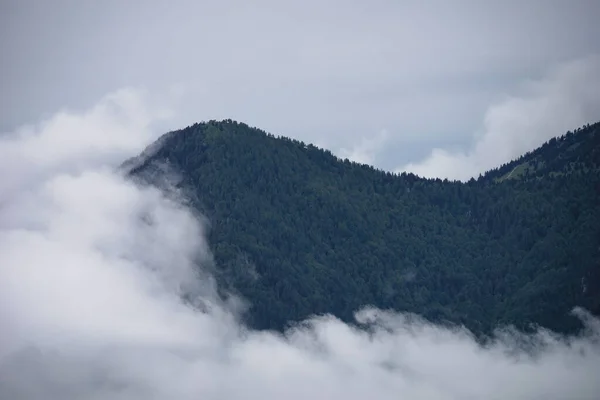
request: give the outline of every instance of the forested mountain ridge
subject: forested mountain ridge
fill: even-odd
[[[546,176],[561,174],[581,173],[594,171],[600,174],[600,122],[592,125],[589,124],[583,127],[570,131],[559,137],[552,138],[540,147],[500,167],[487,172],[483,178],[487,179],[501,180],[508,179],[521,179],[542,178]]]
[[[335,157],[331,152],[294,140],[275,136],[230,120],[197,124],[165,135],[142,159],[128,163],[131,175],[153,182],[159,170],[155,167],[165,163],[182,175],[179,183],[192,197],[192,204],[212,221],[209,239],[215,257],[217,277],[223,287],[238,292],[253,305],[246,316],[252,327],[277,329],[315,313],[329,312],[348,321],[359,307],[369,305],[418,313],[432,320],[463,324],[477,333],[485,333],[501,324],[514,324],[524,329],[534,322],[562,332],[578,328],[578,321],[568,314],[576,304],[600,313],[600,180],[598,170],[598,123],[550,142],[516,161],[466,183],[420,178],[411,174],[396,175]],[[515,173],[515,169],[527,164],[531,172]]]

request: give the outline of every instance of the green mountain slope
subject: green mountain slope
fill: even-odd
[[[509,163],[488,172],[485,177],[497,181],[508,179],[525,179],[542,178],[549,176],[586,173],[591,172],[600,173],[600,137],[598,133],[598,124],[587,126],[568,132],[560,137],[551,139],[542,146]]]
[[[128,163],[132,175],[152,182],[161,174],[159,166],[165,164],[181,174],[180,186],[186,188],[195,207],[211,220],[210,240],[221,285],[244,296],[252,305],[246,316],[250,324],[257,328],[277,329],[315,313],[332,313],[350,322],[355,310],[365,305],[419,313],[429,319],[463,324],[477,333],[486,333],[500,324],[514,324],[524,329],[534,322],[559,331],[571,331],[580,325],[569,312],[576,304],[600,313],[600,224],[599,123],[550,142],[522,158],[467,183],[423,179],[410,174],[397,175],[336,158],[329,152],[288,138],[280,138],[229,120],[197,124],[164,136],[142,159]]]

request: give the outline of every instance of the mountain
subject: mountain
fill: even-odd
[[[330,152],[302,142],[269,134],[241,123],[229,120],[200,123],[167,134],[141,157],[128,163],[130,177],[152,184],[168,170],[179,173],[177,185],[190,195],[190,204],[210,220],[209,242],[215,257],[216,276],[223,289],[240,294],[252,304],[245,316],[251,326],[261,329],[280,329],[313,314],[330,313],[351,322],[355,311],[366,305],[417,313],[439,323],[463,324],[477,334],[486,334],[499,325],[512,324],[524,330],[539,324],[564,333],[578,329],[581,323],[569,313],[576,305],[600,313],[600,123],[589,125],[552,140],[514,161],[466,183],[421,178],[411,174],[394,174],[338,158]]]

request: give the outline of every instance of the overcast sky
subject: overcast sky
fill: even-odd
[[[391,170],[411,170],[427,176],[443,176],[464,179],[514,157],[559,133],[600,119],[600,64],[596,56],[600,53],[600,2],[592,0],[486,1],[296,1],[159,1],[5,0],[0,3],[1,84],[0,130],[8,132],[23,124],[37,122],[63,108],[82,110],[90,107],[107,94],[126,87],[146,88],[148,95],[169,103],[175,115],[163,128],[178,128],[200,120],[230,118],[243,121],[277,134],[295,137],[333,150],[336,154]]]

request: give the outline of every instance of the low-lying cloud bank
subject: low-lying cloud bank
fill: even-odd
[[[600,55],[595,55],[564,64],[548,73],[543,79],[529,82],[522,87],[520,92],[488,108],[484,118],[482,131],[473,137],[473,146],[467,152],[454,152],[439,148],[433,149],[430,155],[422,161],[399,168],[397,172],[411,172],[423,177],[456,179],[464,181],[510,161],[539,146],[549,139],[563,134],[584,124],[596,122],[600,116]]]
[[[494,342],[482,348],[467,331],[440,327],[404,314],[365,308],[356,315],[364,329],[357,329],[329,316],[314,318],[283,334],[248,330],[237,321],[235,309],[217,297],[213,280],[194,269],[196,264],[209,266],[212,260],[203,235],[203,226],[188,209],[156,189],[140,187],[124,179],[113,167],[126,157],[140,152],[155,137],[151,131],[153,112],[147,112],[138,93],[125,90],[102,101],[99,106],[82,116],[63,113],[36,127],[0,137],[0,168],[6,178],[0,188],[0,399],[276,399],[482,399],[596,399],[600,391],[600,336],[599,321],[580,312],[589,330],[578,337],[566,338],[543,331],[531,336],[510,332],[500,333]]]

